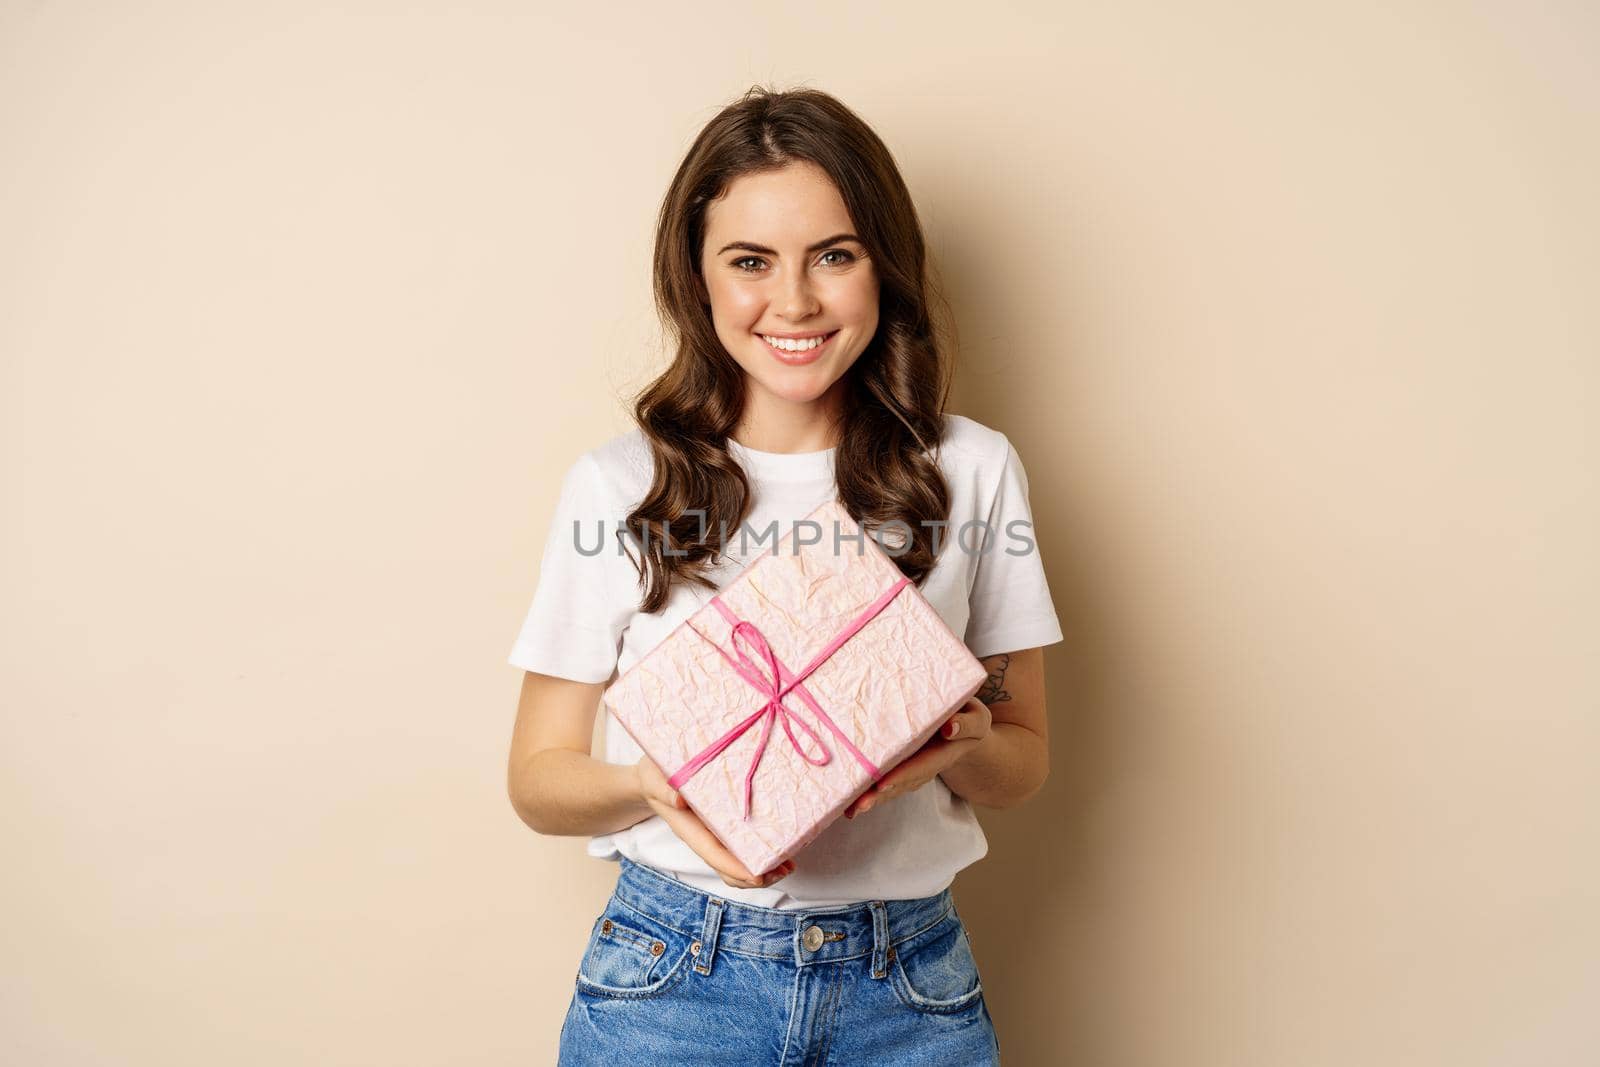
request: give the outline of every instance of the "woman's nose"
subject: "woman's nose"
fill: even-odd
[[[792,275],[785,283],[779,299],[779,313],[789,320],[801,320],[811,316],[818,310],[818,303],[814,292],[806,273],[802,271]]]

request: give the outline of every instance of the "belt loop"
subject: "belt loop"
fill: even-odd
[[[877,980],[886,977],[887,972],[889,945],[889,932],[886,906],[883,901],[873,901],[868,904],[872,914],[873,930],[872,977]]]
[[[700,949],[693,966],[694,970],[701,975],[710,975],[725,904],[723,900],[712,897],[708,902],[700,942]]]

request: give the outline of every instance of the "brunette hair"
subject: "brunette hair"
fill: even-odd
[[[666,604],[674,576],[712,590],[717,586],[704,572],[719,561],[724,535],[735,535],[749,510],[749,484],[726,442],[743,412],[744,372],[722,346],[701,290],[700,265],[707,207],[739,176],[809,160],[833,179],[879,278],[878,330],[847,373],[834,465],[838,497],[851,517],[888,549],[902,572],[919,585],[935,564],[932,529],[922,523],[947,520],[950,492],[936,461],[950,373],[930,311],[925,242],[911,197],[888,149],[867,124],[835,97],[811,88],[777,91],[757,85],[721,111],[701,130],[681,163],[660,207],[653,257],[654,293],[658,312],[677,349],[671,364],[634,400],[634,416],[655,459],[651,488],[625,519],[626,533],[643,552],[637,560],[643,612],[656,612]],[[899,539],[880,530],[894,520]]]

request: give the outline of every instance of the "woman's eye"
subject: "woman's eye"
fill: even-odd
[[[730,262],[730,266],[743,273],[756,273],[761,269],[765,262],[762,258],[754,256],[746,256]],[[856,257],[852,254],[842,249],[832,249],[822,253],[821,260],[824,265],[842,265],[854,261]],[[828,260],[830,256],[841,257],[835,260]]]

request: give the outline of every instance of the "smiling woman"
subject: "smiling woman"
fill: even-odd
[[[980,1065],[997,1062],[997,1039],[950,883],[988,847],[971,805],[1014,806],[1037,790],[1049,772],[1042,647],[1062,638],[1037,551],[997,545],[1032,523],[1023,464],[1003,433],[943,410],[950,372],[929,315],[923,237],[906,186],[882,141],[845,105],[820,91],[752,92],[717,115],[697,137],[665,195],[655,237],[655,295],[677,353],[634,404],[638,427],[581,455],[564,480],[530,609],[509,660],[525,670],[507,783],[517,813],[540,833],[591,835],[590,854],[620,862],[617,888],[590,930],[561,1039],[561,1064],[822,1062]],[[624,731],[608,721],[601,760],[589,754],[597,702],[605,685],[633,667],[743,569],[728,531],[796,523],[833,498],[880,544],[895,545],[894,564],[989,671],[987,683],[924,745],[874,779],[811,843],[770,871],[746,870]],[[613,515],[620,547],[632,553],[580,551],[572,531]],[[960,532],[993,531],[975,544]]]
[[[676,580],[714,590],[706,577],[722,546],[692,530],[691,516],[704,515],[708,528],[734,528],[752,505],[749,479],[726,442],[773,455],[837,450],[834,470],[840,500],[871,531],[898,522],[911,532],[911,544],[897,562],[910,578],[922,580],[936,564],[931,525],[947,518],[951,500],[936,458],[951,370],[933,326],[926,281],[926,247],[914,203],[890,152],[872,129],[836,98],[813,89],[778,93],[755,90],[711,120],[694,141],[666,191],[657,223],[654,262],[656,303],[678,350],[669,367],[637,398],[634,415],[662,475],[630,509],[626,521],[638,531],[670,524],[684,536],[649,548],[643,557],[645,612],[661,610]],[[792,343],[820,337],[825,342],[813,352]]]
[[[706,248],[720,250],[703,258],[701,274],[718,339],[746,375],[746,405],[732,436],[747,446],[778,453],[813,450],[833,445],[830,429],[842,412],[846,373],[870,343],[877,328],[879,288],[874,264],[863,243],[849,231],[851,219],[836,185],[818,165],[800,160],[778,169],[742,175],[706,209]],[[760,233],[761,241],[731,238]]]

